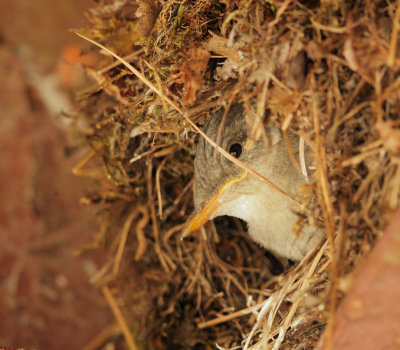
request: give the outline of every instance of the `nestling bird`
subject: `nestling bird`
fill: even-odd
[[[195,182],[195,215],[188,223],[182,235],[187,235],[209,219],[224,215],[240,218],[247,223],[249,235],[258,243],[276,255],[296,261],[300,260],[322,239],[322,232],[313,227],[307,226],[297,235],[293,232],[293,228],[298,218],[295,212],[297,205],[291,198],[279,192],[256,177],[246,173],[239,167],[223,156],[218,154],[217,161],[214,156],[215,149],[201,137],[197,147],[194,164]],[[269,124],[265,129],[268,140],[267,146],[262,139],[254,141],[250,149],[245,146],[248,139],[246,122],[242,104],[236,104],[231,107],[223,127],[220,142],[221,147],[259,173],[290,195],[295,196],[300,185],[306,182],[305,177],[294,166],[288,154],[286,145],[279,128]],[[216,141],[218,130],[223,114],[223,109],[209,119],[203,130],[212,140]]]

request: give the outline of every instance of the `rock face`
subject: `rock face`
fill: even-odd
[[[400,207],[392,218],[383,235],[377,243],[358,272],[352,285],[336,314],[331,349],[336,350],[350,350],[363,349],[367,350],[386,349],[398,349],[400,345],[400,305],[397,301],[400,294]],[[322,350],[326,344],[321,340],[318,349]]]
[[[95,228],[93,211],[78,205],[84,186],[81,179],[74,178],[71,174],[71,168],[79,161],[80,155],[66,156],[67,143],[63,131],[57,126],[54,118],[50,116],[31,82],[27,78],[27,67],[19,49],[23,46],[33,52],[32,63],[45,75],[54,75],[55,63],[60,60],[60,51],[70,28],[82,13],[73,0],[64,2],[61,6],[49,6],[48,2],[39,1],[32,5],[36,11],[30,11],[29,4],[23,1],[8,2],[4,0],[0,5],[0,81],[0,146],[2,150],[0,165],[0,187],[1,191],[0,210],[0,307],[2,315],[0,322],[0,346],[46,349],[81,348],[111,321],[112,317],[102,301],[102,297],[88,282],[87,268],[94,267],[93,263],[73,256],[72,252],[90,240]],[[57,10],[64,14],[63,21],[59,21]],[[53,26],[55,17],[60,25]],[[49,48],[42,51],[43,42]],[[51,47],[53,40],[59,43]],[[33,25],[40,22],[40,27]]]

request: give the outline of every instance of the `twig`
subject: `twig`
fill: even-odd
[[[83,169],[89,161],[95,157],[100,149],[104,146],[103,145],[99,145],[93,150],[88,153],[72,170],[72,174],[78,176],[84,175]]]
[[[365,159],[375,154],[381,152],[379,151],[383,150],[383,147],[379,147],[379,148],[371,150],[372,151],[365,152],[352,157],[345,160],[341,162],[342,167],[345,167],[353,165],[353,166],[358,164],[364,160]]]
[[[116,319],[123,334],[127,344],[130,350],[139,350],[134,340],[127,324],[123,316],[121,311],[116,302],[110,290],[107,285],[103,285],[105,286],[102,286],[102,291]]]
[[[223,155],[232,162],[243,169],[248,171],[251,174],[257,177],[270,186],[282,194],[290,198],[297,203],[298,203],[296,199],[285,191],[276,185],[259,173],[250,168],[244,163],[238,159],[234,157],[218,145],[199,128],[183,111],[180,107],[167,96],[162,94],[151,81],[150,81],[140,72],[125,60],[116,54],[112,51],[101,44],[77,32],[76,31],[76,35],[77,35],[84,39],[101,48],[110,54],[115,58],[126,66],[133,73],[146,85],[154,92],[168,103],[186,119],[189,123],[211,146],[215,148]]]
[[[219,145],[220,144],[222,132],[224,127],[227,116],[230,109],[236,96],[236,94],[232,94],[232,96],[229,100],[228,104],[224,111],[221,121],[218,127],[216,140],[216,144]],[[217,149],[214,149],[214,160],[216,163],[217,159]]]
[[[176,206],[181,200],[187,191],[193,186],[194,182],[194,178],[192,178],[186,185],[182,190],[175,200],[174,199],[173,205]]]
[[[320,23],[319,23],[312,18],[311,19],[311,24],[316,28],[320,30],[321,30],[333,33],[340,34],[346,33],[350,31],[351,27],[346,26],[344,27],[337,27],[324,25]],[[353,27],[355,26],[354,24]]]
[[[293,0],[286,0],[278,10],[276,14],[275,19],[269,23],[268,22],[268,27],[271,27],[275,25],[279,22],[281,17],[283,14],[287,9],[290,4]]]
[[[390,47],[387,62],[387,66],[391,67],[393,66],[396,54],[397,43],[398,33],[398,29],[400,17],[400,0],[397,1],[397,6],[394,19],[393,18],[392,34],[391,32]]]
[[[307,168],[305,160],[305,144],[304,137],[302,136],[300,136],[299,141],[299,156],[301,168],[302,173],[305,178],[307,183],[309,183],[309,179],[308,175]]]
[[[319,194],[321,207],[324,215],[324,219],[331,258],[330,262],[332,283],[331,288],[330,303],[330,307],[326,331],[325,333],[327,348],[329,350],[331,347],[331,343],[333,328],[333,315],[336,303],[338,276],[338,272],[335,251],[334,232],[335,228],[334,223],[334,210],[330,195],[327,170],[327,164],[326,155],[321,134],[317,104],[317,99],[314,98],[312,106],[313,121],[314,125],[316,150],[317,170],[318,179],[317,183],[321,193]]]
[[[270,297],[266,300],[265,300],[264,304],[259,313],[256,321],[246,340],[243,350],[247,350],[253,336],[260,325],[263,320],[264,322],[264,317],[267,312],[269,312],[269,311],[274,300],[274,297]]]
[[[278,350],[290,325],[292,320],[302,301],[305,293],[308,288],[310,288],[311,282],[310,284],[310,279],[323,255],[325,250],[322,248],[312,262],[311,266],[310,266],[302,280],[301,285],[298,291],[298,296],[293,303],[282,327],[278,337],[272,350]]]
[[[138,222],[136,226],[136,233],[138,244],[134,259],[135,261],[139,261],[142,257],[144,254],[146,250],[147,244],[146,238],[143,230],[146,225],[148,224],[149,220],[149,216],[147,211],[145,207],[144,207],[140,205],[139,204],[138,209],[141,213],[143,216]]]
[[[207,321],[201,322],[197,325],[199,329],[202,329],[214,326],[234,319],[242,316],[247,315],[262,308],[266,301],[264,301],[260,303],[250,307],[232,313],[227,315],[221,316],[217,318]]]
[[[114,68],[121,64],[121,62],[120,61],[116,61],[97,71],[96,74],[97,75],[101,75],[109,70]],[[135,57],[144,52],[144,49],[142,48],[124,57],[124,60],[129,61],[133,59]]]
[[[335,134],[339,126],[343,123],[349,120],[358,114],[361,110],[370,106],[372,102],[368,101],[365,101],[367,102],[363,102],[356,106],[339,119],[335,120],[334,124],[330,129],[330,133]]]
[[[131,227],[131,225],[134,219],[137,215],[138,214],[138,210],[136,207],[130,214],[126,220],[122,229],[121,236],[118,247],[112,272],[113,277],[117,276],[119,269],[120,264],[125,246],[128,234]]]
[[[162,160],[162,161],[158,168],[157,168],[155,180],[156,182],[156,188],[158,203],[158,214],[161,220],[163,219],[163,211],[162,198],[160,182],[160,177],[161,171],[167,160],[169,158],[168,155]]]
[[[106,342],[107,340],[115,335],[120,334],[121,332],[119,325],[116,323],[112,323],[102,330],[83,347],[82,350],[96,350],[100,348],[102,344]]]
[[[165,272],[168,273],[171,271],[163,255],[160,243],[158,221],[153,198],[152,183],[152,163],[150,158],[148,163],[147,180],[147,185],[148,201],[150,209],[151,221],[152,221],[153,231],[155,242],[155,249],[158,256],[161,264]]]

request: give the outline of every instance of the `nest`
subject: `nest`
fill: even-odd
[[[97,55],[97,66],[83,67],[96,83],[78,94],[79,112],[74,118],[76,128],[91,150],[73,170],[76,175],[93,177],[93,187],[88,189],[81,202],[99,207],[99,232],[85,249],[106,249],[110,260],[91,281],[101,287],[116,317],[130,349],[239,349],[312,349],[323,332],[329,342],[334,310],[345,293],[354,271],[381,233],[393,209],[398,205],[400,189],[400,95],[398,26],[400,10],[395,1],[384,0],[220,1],[124,1],[102,2],[88,14],[88,25],[79,32],[104,48],[87,43],[87,52]],[[274,257],[247,238],[244,222],[226,217],[208,223],[196,234],[182,241],[179,234],[193,209],[193,159],[197,133],[194,128],[202,125],[217,108],[241,102],[250,116],[274,122],[282,129],[283,135],[296,134],[311,148],[316,168],[309,185],[303,187],[298,199],[302,204],[297,230],[306,222],[321,226],[326,232],[326,239],[298,265]]]

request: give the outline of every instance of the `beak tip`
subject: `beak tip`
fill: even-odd
[[[192,231],[189,225],[186,225],[182,231],[180,236],[180,240],[183,241],[183,239],[185,239]]]
[[[209,220],[216,211],[221,204],[220,196],[226,189],[230,187],[232,183],[243,180],[247,175],[247,170],[238,177],[233,178],[227,181],[217,192],[206,204],[201,211],[193,216],[188,222],[183,229],[180,237],[181,241],[193,232],[197,230],[205,224],[205,222]]]

